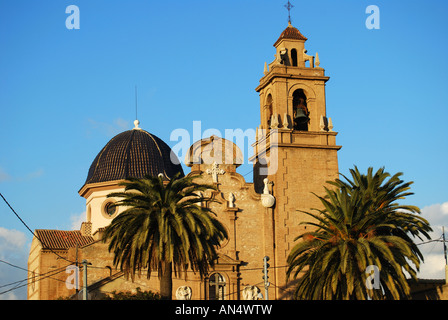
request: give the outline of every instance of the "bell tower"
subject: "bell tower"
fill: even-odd
[[[275,299],[287,298],[288,291],[292,289],[286,280],[287,258],[295,243],[294,239],[306,230],[300,223],[310,218],[302,212],[321,207],[320,200],[313,194],[324,195],[326,182],[338,178],[338,167],[337,152],[341,147],[336,145],[336,138],[331,119],[327,117],[325,86],[329,79],[320,65],[318,54],[314,56],[308,55],[305,47],[306,37],[289,22],[286,28],[274,44],[276,50],[274,61],[264,66],[264,74],[255,90],[259,93],[261,122],[257,132],[257,138],[254,144],[254,184],[257,192],[261,193],[261,181],[268,178],[270,190],[276,201],[273,207],[265,209],[264,217],[272,236],[267,239],[265,245],[266,255],[275,260],[276,269],[272,270],[276,286]]]
[[[315,57],[307,54],[305,47],[306,37],[302,35],[298,29],[289,24],[274,44],[276,49],[275,60],[270,65],[265,64],[264,77],[260,80],[260,84],[255,90],[260,93],[261,111],[261,129],[287,129],[298,131],[322,132],[328,130],[328,121],[326,117],[325,94],[325,84],[329,79],[325,74],[325,70],[321,68],[317,52]]]

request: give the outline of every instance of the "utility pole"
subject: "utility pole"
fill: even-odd
[[[448,267],[447,252],[446,241],[445,237],[444,226],[442,226],[442,230],[443,234],[442,233],[443,243],[444,250],[445,266],[445,284],[448,284]]]
[[[268,300],[268,289],[270,284],[268,280],[268,269],[270,265],[266,262],[270,260],[271,259],[267,256],[266,255],[263,259],[263,264],[264,262],[263,269],[263,275],[265,291],[265,300]]]
[[[444,226],[442,226],[443,237],[443,241],[444,251],[445,264],[448,265],[447,256],[447,252],[446,241],[445,237]]]
[[[76,242],[76,254],[75,267],[76,265],[75,272],[75,288],[76,296],[79,292],[79,270],[78,253],[78,244]]]
[[[83,300],[87,300],[87,265],[91,265],[91,263],[88,263],[87,260],[84,259],[82,262],[83,266]]]

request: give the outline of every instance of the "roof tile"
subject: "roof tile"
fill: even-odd
[[[89,244],[95,241],[92,236],[83,236],[79,230],[69,231],[57,230],[41,229],[35,230],[37,238],[41,241],[43,248],[54,249],[68,249],[76,246],[77,245],[81,247]]]
[[[306,41],[307,39],[306,37],[302,35],[298,29],[294,27],[290,24],[288,24],[288,26],[282,33],[274,45],[275,46],[283,39],[289,39],[302,40]]]

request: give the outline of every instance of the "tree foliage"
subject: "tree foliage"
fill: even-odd
[[[331,187],[325,187],[325,197],[319,196],[323,209],[316,209],[304,213],[314,219],[303,223],[312,227],[312,231],[299,235],[296,239],[297,243],[291,251],[288,260],[287,277],[298,280],[294,293],[297,299],[383,299],[401,299],[409,297],[410,291],[406,276],[416,279],[423,256],[413,241],[414,237],[430,239],[428,232],[432,231],[428,222],[419,215],[420,211],[417,206],[403,205],[398,202],[413,194],[409,191],[412,182],[405,182],[399,178],[403,173],[398,173],[392,176],[382,168],[373,174],[373,169],[369,168],[367,174],[361,174],[356,167],[350,171],[351,179],[344,176],[345,181],[338,179],[329,183]],[[365,282],[370,278],[365,269],[371,265],[376,265],[380,271],[381,288],[377,290],[369,290]]]
[[[165,277],[165,286],[171,286],[171,269],[177,275],[184,271],[185,276],[188,269],[198,273],[202,276],[207,274],[217,256],[217,249],[222,241],[228,237],[225,227],[218,221],[210,208],[200,205],[204,201],[212,201],[211,197],[205,200],[200,193],[209,190],[214,190],[214,186],[194,182],[197,176],[175,177],[167,182],[163,180],[162,176],[154,177],[148,175],[142,179],[129,179],[121,184],[125,187],[124,192],[112,193],[107,196],[120,198],[114,205],[126,208],[123,212],[118,215],[106,229],[104,233],[104,241],[109,241],[109,251],[114,252],[114,265],[118,266],[124,273],[133,279],[136,273],[146,270],[147,277],[150,278],[152,272],[157,270],[160,279]],[[161,279],[161,294],[166,298],[170,298],[172,288],[162,288],[163,283]]]
[[[114,291],[108,295],[101,299],[102,300],[159,300],[161,299],[160,295],[149,290],[147,291],[142,291],[140,287],[136,287],[136,292],[126,291]]]

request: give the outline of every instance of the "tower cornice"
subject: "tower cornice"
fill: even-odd
[[[324,69],[317,69],[290,67],[280,66],[276,66],[268,73],[260,79],[260,84],[254,89],[258,92],[271,83],[277,78],[313,81],[322,81],[325,83],[331,78],[324,75]]]

